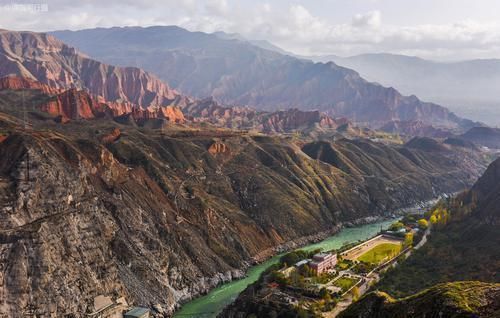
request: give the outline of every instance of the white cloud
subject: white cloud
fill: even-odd
[[[369,27],[379,27],[381,24],[381,15],[380,11],[373,11],[365,14],[357,14],[353,17],[352,21],[352,25],[355,27],[362,27],[360,28]]]
[[[206,9],[209,14],[219,15],[220,16],[224,16],[229,13],[229,8],[228,4],[226,0],[208,0],[206,5],[205,6]]]
[[[416,54],[426,57],[446,58],[451,59],[500,56],[500,22],[476,21],[469,19],[445,23],[431,23],[407,25],[397,25],[385,22],[384,12],[375,8],[383,1],[370,1],[372,7],[366,12],[360,12],[340,22],[329,18],[327,14],[318,17],[318,9],[314,10],[307,3],[286,5],[275,2],[254,0],[250,1],[214,0],[199,1],[191,0],[106,0],[90,0],[78,2],[59,0],[53,0],[49,3],[49,12],[44,13],[26,12],[1,12],[0,28],[35,30],[74,29],[131,25],[164,25],[175,24],[189,29],[210,32],[222,30],[231,33],[239,33],[251,39],[265,39],[275,43],[288,50],[301,54],[328,54],[351,55],[369,52],[384,52]]]

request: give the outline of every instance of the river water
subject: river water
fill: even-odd
[[[270,266],[278,262],[281,255],[278,255],[262,263],[251,267],[248,271],[246,277],[241,279],[224,284],[213,290],[206,295],[195,299],[183,305],[181,309],[173,315],[175,318],[196,317],[210,318],[215,317],[228,305],[232,303],[243,290],[249,285],[256,281],[262,273]],[[385,229],[395,220],[390,220],[349,228],[345,228],[336,234],[320,242],[308,245],[301,248],[303,250],[308,250],[321,249],[325,251],[339,248],[345,244],[367,239],[373,236],[379,232],[381,228]]]

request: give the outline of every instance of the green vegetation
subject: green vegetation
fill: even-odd
[[[361,261],[358,263],[352,268],[353,272],[357,273],[358,274],[365,274],[370,272],[375,269],[378,265],[379,264],[373,263],[361,262]]]
[[[425,219],[422,219],[418,220],[418,227],[422,230],[426,230],[428,227],[428,221]]]
[[[397,297],[406,296],[417,292],[422,289],[442,282],[460,280],[479,280],[489,282],[500,282],[500,239],[498,227],[482,224],[473,221],[467,222],[454,223],[441,230],[434,229],[427,243],[404,262],[395,268],[388,271],[377,285],[377,289],[385,291]]]
[[[498,317],[499,309],[495,301],[500,298],[500,284],[492,284],[470,281],[441,284],[437,285],[429,289],[424,290],[412,296],[400,299],[395,299],[384,292],[373,292],[368,294],[352,305],[338,317],[345,318],[372,317],[453,317],[460,318],[479,317]],[[365,315],[369,312],[369,316]]]
[[[406,233],[405,236],[404,240],[402,244],[402,248],[405,249],[412,246],[414,241],[414,234],[412,233]]]
[[[345,270],[353,266],[353,262],[351,260],[343,259],[339,259],[338,263],[336,265],[336,269],[339,270]]]
[[[406,226],[400,221],[398,221],[394,223],[389,227],[389,231],[398,231],[404,228]]]
[[[359,261],[368,263],[373,264],[378,264],[385,260],[386,260],[395,256],[401,251],[401,245],[392,243],[384,243],[379,245],[378,245],[373,248],[362,255],[358,259]]]
[[[358,282],[358,279],[351,278],[349,277],[343,276],[335,281],[333,284],[333,285],[338,287],[342,289],[342,293],[346,292],[348,290]]]
[[[316,249],[318,250],[309,251],[309,252],[302,250],[298,250],[290,252],[283,256],[280,260],[281,264],[285,266],[286,265],[291,266],[302,260],[309,258],[310,258],[315,254],[321,251],[322,250]]]

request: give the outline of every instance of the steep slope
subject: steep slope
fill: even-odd
[[[339,318],[384,318],[437,317],[472,318],[478,317],[487,318],[492,318],[500,316],[500,284],[492,284],[477,282],[457,282],[438,285],[412,296],[401,299],[395,299],[383,292],[379,292],[371,293],[352,305],[344,312],[340,314]]]
[[[101,294],[115,297],[124,296],[129,303],[145,306],[161,304],[166,312],[172,312],[179,303],[206,291],[221,282],[241,275],[250,262],[275,253],[275,248],[293,240],[306,241],[323,237],[337,230],[343,222],[390,214],[396,209],[429,199],[443,192],[454,192],[471,182],[483,168],[483,158],[471,152],[450,149],[448,153],[433,153],[360,141],[341,140],[328,146],[336,148],[353,172],[348,174],[332,165],[309,157],[291,139],[253,135],[238,131],[173,127],[163,130],[139,129],[103,118],[86,121],[71,121],[65,125],[58,125],[32,109],[27,114],[31,125],[24,129],[24,115],[18,106],[22,97],[29,103],[39,96],[35,91],[1,91],[0,133],[4,136],[0,144],[0,210],[3,216],[0,220],[0,255],[3,283],[0,287],[0,312],[9,317],[29,309],[40,315],[80,315],[91,312],[93,298]]]
[[[438,283],[462,280],[478,280],[488,282],[500,282],[500,209],[500,159],[496,159],[490,166],[469,192],[462,194],[448,203],[452,221],[447,226],[434,228],[427,244],[381,280],[377,288],[395,296],[406,296]]]
[[[471,141],[479,145],[480,145],[495,149],[500,149],[500,129],[496,128],[482,127],[474,127],[469,130],[460,136],[461,138],[466,140]]]
[[[356,122],[378,128],[393,120],[404,121],[422,121],[429,125],[457,129],[461,129],[473,126],[472,122],[461,119],[443,107],[430,103],[424,103],[414,96],[404,97],[394,89],[367,82],[355,72],[332,63],[314,63],[260,48],[248,42],[234,39],[226,39],[216,35],[189,31],[176,27],[154,27],[144,28],[129,27],[125,28],[93,29],[74,32],[62,31],[51,33],[64,41],[103,61],[120,65],[135,65],[153,72],[184,93],[193,96],[203,98],[212,96],[221,103],[253,106],[265,110],[273,110],[285,108],[298,108],[302,110],[317,109],[335,117],[347,117]]]
[[[106,100],[132,103],[143,107],[154,106],[164,106],[172,104],[183,105],[188,101],[157,78],[137,68],[131,67],[118,67],[107,65],[91,59],[80,53],[75,49],[46,34],[30,32],[19,32],[0,30],[0,77],[11,75],[22,77],[38,81],[51,87],[59,89],[66,89],[73,88],[86,89],[93,95],[101,96]]]
[[[72,119],[92,119],[102,117],[123,117],[130,116],[136,121],[152,119],[164,119],[171,122],[180,123],[184,123],[185,119],[181,109],[176,106],[141,107],[127,102],[114,102],[106,101],[103,97],[91,95],[86,90],[78,90],[74,88],[68,89],[57,89],[33,80],[12,76],[0,78],[0,90],[17,91],[29,90],[33,93],[38,94],[37,98],[32,100],[29,104],[30,109],[34,108],[45,112],[56,117],[57,122],[66,122]]]
[[[383,85],[394,87],[404,94],[415,94],[425,100],[431,100],[444,105],[460,115],[493,125],[500,125],[500,113],[497,108],[500,103],[500,94],[497,89],[500,84],[500,60],[496,59],[462,61],[458,62],[437,62],[409,56],[388,54],[366,54],[362,55],[344,58],[336,56],[311,58],[315,61],[327,62],[332,61],[342,66],[354,69],[368,80],[377,82]]]

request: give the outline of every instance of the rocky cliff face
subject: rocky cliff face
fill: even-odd
[[[305,132],[313,130],[317,128],[335,130],[350,121],[344,118],[335,119],[317,110],[311,111],[302,111],[297,109],[293,109],[271,112],[261,111],[248,107],[230,107],[221,105],[212,98],[206,99],[194,102],[183,108],[183,110],[190,119],[199,122],[208,122],[221,127],[254,130],[270,134],[275,133],[288,133],[296,131]]]
[[[206,291],[223,281],[242,275],[245,268],[256,256],[272,254],[274,248],[291,240],[334,231],[341,223],[369,216],[386,215],[395,209],[429,199],[442,192],[453,192],[472,181],[483,168],[482,156],[452,148],[446,153],[432,153],[413,149],[386,146],[366,141],[341,140],[324,146],[335,149],[341,164],[322,155],[318,161],[314,152],[281,137],[266,137],[228,131],[223,135],[208,129],[201,135],[190,129],[169,131],[141,130],[106,119],[57,125],[29,112],[32,129],[23,129],[17,110],[20,96],[2,91],[3,110],[0,114],[0,127],[8,136],[0,145],[0,259],[1,265],[0,312],[12,317],[30,307],[38,314],[69,315],[81,316],[92,310],[91,301],[97,295],[124,295],[130,303],[147,306],[159,303],[170,313],[181,302]],[[29,102],[38,96],[29,90],[24,98]],[[341,171],[347,166],[352,173]]]
[[[0,90],[9,90],[14,91],[33,90],[42,93],[36,103],[29,104],[57,118],[59,122],[66,122],[71,119],[92,119],[104,117],[116,117],[129,115],[136,121],[152,119],[164,119],[171,122],[180,123],[184,123],[185,119],[181,110],[176,106],[141,107],[127,102],[110,102],[99,96],[94,96],[83,90],[71,89],[66,90],[54,88],[36,81],[12,76],[8,76],[0,79]]]
[[[314,63],[257,47],[248,42],[197,32],[192,32],[176,27],[130,28],[91,29],[73,32],[69,31],[53,32],[55,36],[97,58],[106,62],[121,65],[138,65],[148,71],[153,72],[184,93],[199,98],[214,96],[217,101],[227,104],[246,105],[266,110],[297,108],[303,110],[317,109],[335,117],[346,117],[355,122],[379,128],[392,121],[422,121],[427,125],[461,130],[470,128],[475,123],[461,119],[443,107],[435,104],[423,102],[414,96],[403,96],[397,90],[366,81],[356,72],[332,63]]]
[[[62,90],[40,83],[40,82],[23,77],[13,76],[7,76],[3,77],[0,77],[0,90],[4,90],[9,89],[13,90],[30,89],[38,90],[48,95],[54,95],[62,92]]]
[[[85,88],[93,95],[101,96],[108,101],[126,102],[145,107],[153,106],[184,105],[188,100],[154,76],[134,67],[118,67],[107,65],[91,59],[80,53],[75,49],[46,34],[30,32],[19,32],[0,30],[0,77],[13,75],[37,81],[56,89]]]

